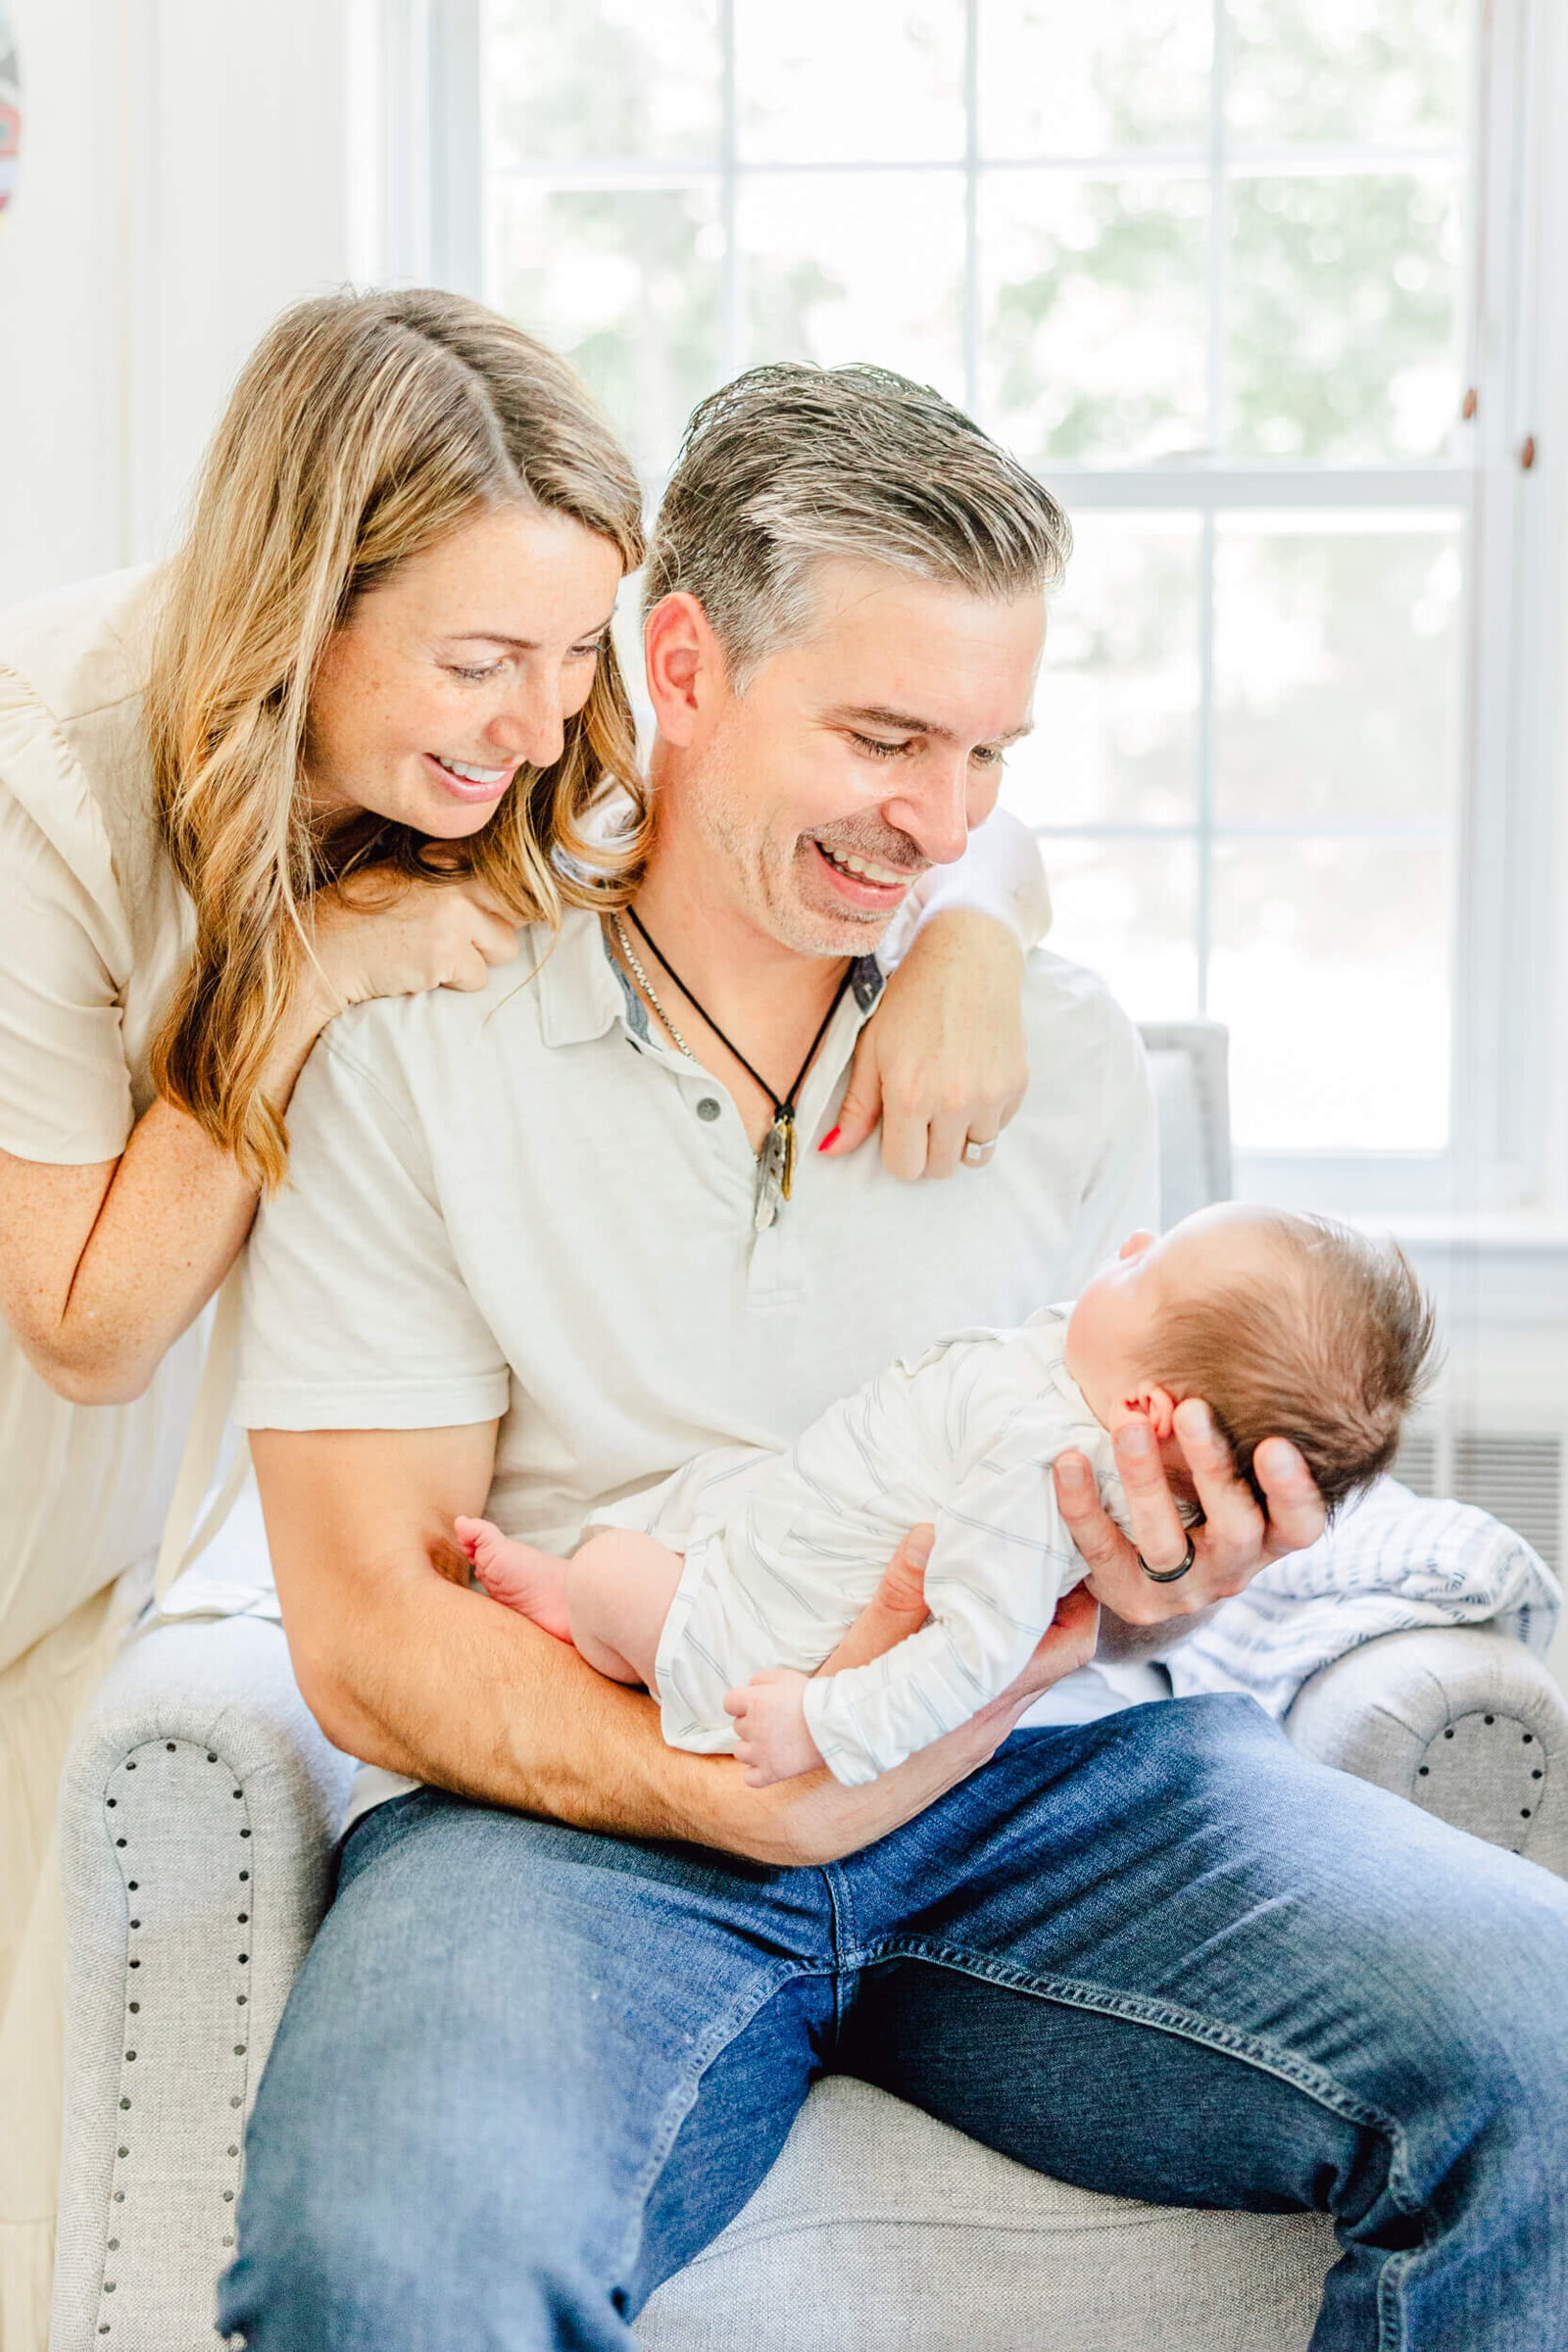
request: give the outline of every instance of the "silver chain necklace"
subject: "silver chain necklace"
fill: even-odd
[[[757,1159],[757,1186],[754,1209],[754,1230],[760,1236],[777,1220],[782,1204],[792,1197],[796,1152],[796,1097],[853,975],[853,965],[845,974],[787,1098],[779,1099],[697,1002],[692,1000],[700,1015],[767,1097],[774,1116]],[[666,1011],[630,938],[618,908],[611,915],[622,956],[648,1003],[683,1056],[701,1068],[695,1054]],[[647,942],[662,964],[665,960],[651,938]],[[690,995],[683,982],[671,973],[683,993]],[[644,928],[633,911],[632,919],[640,931]]]
[[[616,909],[612,918],[624,958],[653,1009],[679,1051],[685,1057],[695,1062],[698,1057],[668,1015],[654,988],[643,964],[633,947],[620,913]]]

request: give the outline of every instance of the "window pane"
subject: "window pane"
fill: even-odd
[[[961,358],[962,193],[957,174],[875,173],[871,174],[748,175],[738,192],[737,219],[746,363],[784,359],[834,365],[865,359],[895,368],[961,400],[963,382]]]
[[[1055,913],[1047,947],[1102,974],[1126,1009],[1138,1018],[1179,1018],[1192,1013],[1197,1004],[1196,906],[1197,855],[1191,841],[1146,842],[1085,839],[1051,839],[1043,845]]]
[[[1457,140],[1464,130],[1468,36],[1474,0],[1228,0],[1228,121],[1234,139],[1271,143],[1365,141],[1395,143]]]
[[[1142,146],[1201,147],[1207,143],[1212,27],[1212,0],[1103,0],[1093,10],[1071,0],[980,0],[978,51],[981,153],[1001,159],[1089,155]]]
[[[1215,806],[1218,818],[1287,822],[1446,818],[1456,800],[1460,714],[1460,529],[1458,518],[1357,514],[1341,520],[1264,515],[1221,518],[1215,553]]]
[[[747,161],[956,161],[963,152],[964,31],[961,0],[735,0],[738,153]]]
[[[490,0],[486,21],[485,82],[490,99],[494,161],[504,169],[556,161],[715,161],[720,150],[721,81],[717,0],[571,0],[570,6],[547,5],[544,0]]]
[[[1143,462],[1200,447],[1206,437],[1204,262],[1208,201],[1206,182],[1151,175],[1116,180],[1004,171],[988,176],[982,187],[984,360],[990,428],[1029,463]]]
[[[1191,824],[1197,815],[1200,524],[1195,516],[1111,514],[1091,509],[1074,518],[1075,547],[1065,582],[1052,599],[1044,671],[1037,697],[1035,733],[1007,753],[1005,799],[1027,822],[1052,826],[1103,823]]]
[[[511,180],[495,189],[492,280],[501,310],[572,361],[605,404],[644,472],[659,473],[668,466],[690,408],[716,381],[719,256],[722,244],[715,192],[711,187],[617,191],[549,188],[532,181]]]
[[[1447,1142],[1452,906],[1464,671],[1464,527],[1457,512],[1336,510],[1333,468],[1445,461],[1458,438],[1475,0],[485,0],[491,298],[581,367],[653,476],[664,470],[690,409],[729,367],[779,358],[880,361],[964,399],[966,292],[978,331],[978,407],[988,428],[1041,472],[1183,461],[1320,466],[1322,504],[1286,513],[1081,510],[1069,576],[1054,596],[1034,734],[1009,755],[1004,799],[1046,832],[1059,950],[1101,969],[1137,1014],[1178,1017],[1195,1008],[1206,956],[1208,1006],[1231,1025],[1237,1140],[1253,1150],[1438,1150]],[[965,288],[966,24],[977,38],[976,286]],[[1208,148],[1216,21],[1229,158],[1211,228]],[[734,121],[723,123],[722,27],[732,21]],[[1219,317],[1210,314],[1210,266],[1223,244]]]
[[[1458,175],[1435,172],[1236,179],[1231,185],[1232,242],[1228,288],[1228,402],[1230,446],[1241,456],[1356,463],[1432,457],[1447,450],[1460,398],[1460,243]]]
[[[1240,1147],[1275,1151],[1438,1151],[1448,1142],[1451,856],[1444,843],[1306,838],[1286,842],[1220,842],[1214,857],[1209,1008],[1230,1025],[1233,1123]]]

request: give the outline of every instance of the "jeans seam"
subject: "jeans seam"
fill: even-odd
[[[629,2278],[635,2266],[651,2192],[695,2100],[703,2076],[714,2059],[776,1995],[792,1984],[836,1973],[825,1966],[804,1963],[780,1968],[773,1980],[759,1991],[738,1997],[710,2023],[708,2033],[694,2043],[687,2067],[683,2069],[666,2101],[664,2113],[650,2140],[648,2154],[632,2180],[633,2206],[619,2264],[623,2276]]]
[[[1287,2081],[1348,2119],[1383,2132],[1402,2148],[1403,2133],[1396,2119],[1367,2101],[1309,2061],[1243,2029],[1173,2003],[1072,1978],[1041,1975],[973,1951],[921,1938],[896,1936],[881,1940],[858,1959],[862,1967],[891,1956],[916,1958],[1062,2003],[1145,2024],[1243,2059]],[[1415,2209],[1396,2190],[1396,2199],[1405,2211]]]
[[[853,1888],[849,1874],[838,1863],[822,1866],[821,1874],[830,1907],[834,1960],[834,2034],[836,2042],[843,2034],[848,2005],[848,1980],[855,1972],[845,1956],[855,1951],[858,1932],[855,1912]]]
[[[1404,2352],[1406,2337],[1402,2306],[1402,2285],[1405,2273],[1414,2257],[1413,2250],[1393,2253],[1384,2266],[1377,2284],[1378,2352]]]
[[[1261,2036],[1172,2003],[1071,1978],[1044,1976],[970,1950],[918,1937],[894,1936],[881,1939],[857,1958],[861,1967],[895,1956],[917,1959],[1068,2006],[1121,2018],[1191,2040],[1275,2075],[1344,2119],[1380,2132],[1391,2147],[1387,2191],[1399,2211],[1415,2215],[1423,2210],[1409,2188],[1407,2136],[1396,2118],[1362,2098],[1320,2068]],[[1390,2253],[1377,2288],[1380,2314],[1379,2352],[1403,2352],[1403,2315],[1390,2305],[1388,2289],[1396,2295],[1414,2249]]]

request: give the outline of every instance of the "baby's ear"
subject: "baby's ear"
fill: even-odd
[[[1168,1392],[1156,1384],[1147,1384],[1126,1399],[1128,1412],[1148,1421],[1156,1439],[1161,1443],[1170,1439],[1174,1431],[1175,1400]]]

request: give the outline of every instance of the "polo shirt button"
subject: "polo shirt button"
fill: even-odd
[[[720,1103],[714,1097],[704,1097],[698,1101],[696,1107],[697,1115],[706,1122],[711,1122],[720,1116]]]

